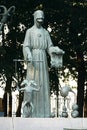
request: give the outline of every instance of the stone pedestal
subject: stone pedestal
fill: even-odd
[[[71,128],[65,128],[62,130],[87,130],[85,127],[85,129],[83,128],[79,128],[71,129],[73,128],[69,129]]]
[[[26,118],[16,117],[12,118],[8,117],[10,118],[6,117],[1,117],[0,120],[0,130],[87,130],[87,118]]]

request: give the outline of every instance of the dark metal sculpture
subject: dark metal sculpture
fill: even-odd
[[[4,25],[7,21],[9,16],[13,15],[13,14],[15,11],[15,6],[11,6],[7,11],[7,8],[5,6],[1,5],[0,6],[0,16],[2,16],[1,20],[0,21],[0,31],[2,31]]]

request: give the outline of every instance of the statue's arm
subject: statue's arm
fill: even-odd
[[[51,62],[51,66],[58,68],[60,65],[59,61],[58,63],[58,59],[59,57],[57,56],[62,54],[63,56],[64,52],[64,51],[57,46],[54,46],[51,40],[51,38],[48,32],[47,37],[47,41],[48,49],[47,47],[48,53],[50,56],[51,60],[50,64]],[[61,60],[60,59],[60,61],[61,61]]]
[[[47,51],[50,56],[51,56],[50,49],[52,46],[53,48],[53,44],[50,36],[48,31],[46,31],[46,35],[47,45]]]
[[[20,88],[19,91],[25,91],[25,88]]]
[[[54,46],[52,42],[51,38],[48,32],[47,33],[47,43],[48,47],[47,50],[49,55],[51,56],[53,52],[54,53],[59,54],[59,53],[63,53],[63,50],[58,47],[59,46]]]
[[[39,88],[33,88],[33,91],[39,91],[40,90],[40,86]]]
[[[46,35],[47,45],[47,51],[50,56],[53,54],[51,53],[57,53],[55,54],[64,53],[64,51],[57,46],[54,46],[51,39],[50,35],[48,31],[46,31]]]
[[[32,59],[32,57],[30,49],[30,35],[29,30],[27,30],[25,36],[23,47],[23,50],[24,60],[28,60],[31,61]]]

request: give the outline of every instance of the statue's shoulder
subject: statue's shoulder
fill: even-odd
[[[46,33],[47,35],[48,31],[44,28],[42,28],[45,34]]]
[[[27,29],[26,32],[27,35],[31,35],[33,31],[33,27],[31,27]]]
[[[46,34],[47,32],[47,31],[44,27],[43,29],[45,32]]]
[[[33,29],[33,27],[31,27],[27,29],[27,32],[31,32]]]
[[[49,36],[49,34],[48,29],[47,31],[44,27],[44,31],[47,36]]]

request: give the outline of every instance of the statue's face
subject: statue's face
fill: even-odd
[[[43,18],[37,18],[36,20],[37,22],[42,24],[44,20]]]
[[[37,11],[35,11],[34,16],[34,21],[36,24],[36,25],[38,28],[41,27],[42,23],[43,24],[44,19],[44,15],[43,11],[39,10]]]
[[[44,19],[42,18],[37,18],[36,20],[36,24],[38,28],[42,26]]]

